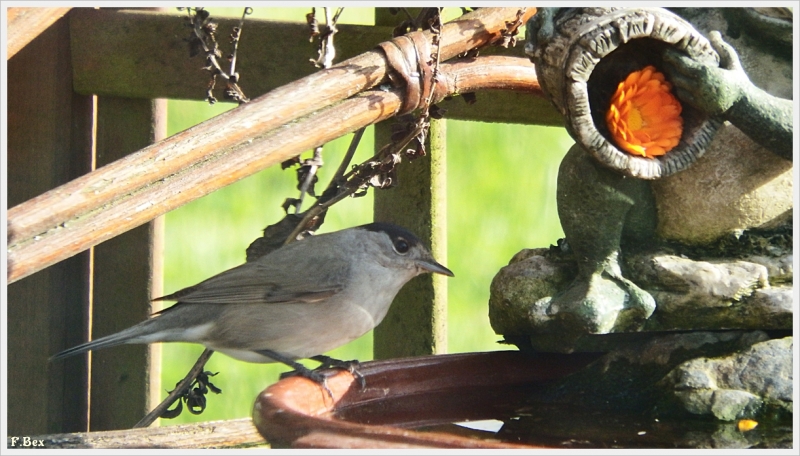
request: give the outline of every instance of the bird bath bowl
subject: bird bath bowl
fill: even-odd
[[[358,367],[366,383],[364,390],[350,372],[338,371],[328,379],[329,394],[319,385],[302,377],[288,377],[265,389],[256,400],[253,415],[255,426],[274,448],[537,448],[535,444],[521,445],[496,439],[493,432],[471,429],[454,423],[482,420],[498,420],[514,416],[515,411],[522,406],[531,389],[575,372],[598,358],[599,354],[530,354],[513,351],[428,356],[367,362]]]

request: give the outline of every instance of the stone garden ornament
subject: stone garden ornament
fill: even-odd
[[[566,155],[559,170],[557,203],[567,245],[577,261],[577,277],[566,287],[528,309],[532,326],[542,333],[558,334],[568,350],[572,340],[586,334],[602,334],[640,330],[656,309],[656,301],[623,273],[620,264],[621,250],[628,244],[641,247],[654,244],[660,235],[660,209],[670,207],[669,199],[682,200],[685,196],[653,191],[654,183],[691,169],[716,142],[726,142],[716,133],[729,122],[755,139],[780,138],[767,149],[757,146],[757,154],[791,174],[791,100],[777,98],[754,86],[742,69],[735,50],[717,33],[710,33],[710,40],[678,15],[662,8],[543,8],[528,22],[526,51],[534,62],[544,92],[564,116],[567,130],[577,142]],[[791,182],[783,186],[781,202],[770,201],[773,219],[791,213]],[[735,226],[725,230],[754,228],[771,220],[752,220],[750,226]],[[695,241],[680,234],[667,236],[691,244]],[[677,104],[675,120],[664,113]],[[621,113],[629,122],[614,121]]]
[[[656,331],[791,330],[793,168],[792,53],[792,13],[779,8],[588,8],[540,8],[527,25],[526,52],[534,63],[544,93],[564,117],[566,129],[576,142],[561,162],[556,201],[565,239],[558,248],[527,250],[520,253],[494,278],[490,303],[490,318],[493,328],[510,342],[544,351],[606,351],[629,344],[655,343]],[[752,248],[711,255],[720,245],[748,238]],[[755,238],[760,229],[785,233],[783,243]]]

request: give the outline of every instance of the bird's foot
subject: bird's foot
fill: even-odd
[[[346,370],[358,381],[362,391],[366,386],[366,382],[364,377],[359,370],[360,364],[359,360],[352,360],[346,361],[333,358],[323,355],[319,355],[309,358],[321,363],[321,365],[316,370],[331,368],[336,368]]]
[[[261,349],[263,350],[255,350],[255,352],[282,363],[292,368],[294,370],[288,372],[282,373],[279,378],[283,379],[294,376],[300,376],[313,381],[321,386],[332,400],[335,399],[332,392],[327,385],[326,379],[326,375],[322,372],[318,370],[312,370],[290,358],[280,354],[271,350]]]
[[[286,378],[298,376],[306,378],[313,381],[321,386],[331,399],[335,399],[332,392],[327,385],[327,375],[319,370],[317,369],[312,370],[298,363],[295,365],[289,365],[294,368],[294,370],[282,373],[279,377],[281,380]]]

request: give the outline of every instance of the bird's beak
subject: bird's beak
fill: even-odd
[[[433,273],[437,273],[452,277],[454,276],[454,273],[444,266],[432,259],[428,260],[418,260],[417,263],[418,266],[425,270]]]

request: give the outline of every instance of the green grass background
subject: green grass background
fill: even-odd
[[[455,272],[455,277],[448,279],[448,353],[510,349],[497,343],[499,337],[491,329],[488,318],[489,285],[495,274],[515,253],[524,248],[547,247],[563,235],[555,207],[555,184],[558,165],[572,142],[563,128],[502,124],[492,124],[447,120],[447,154],[448,258],[438,259]],[[274,166],[166,214],[164,292],[170,293],[243,263],[247,246],[260,235],[263,228],[278,221],[284,214],[280,206],[287,197],[297,197],[295,171]],[[279,364],[254,364],[237,361],[216,353],[206,366],[207,370],[220,373],[211,381],[224,391],[221,396],[209,395],[207,411],[196,417],[186,412],[176,419],[161,421],[165,425],[251,416],[255,396],[289,369]],[[236,106],[225,102],[211,106],[204,102],[170,100],[168,110],[169,134],[174,134]],[[331,209],[321,232],[327,232],[372,222],[373,189],[367,197],[344,200]],[[165,391],[183,377],[203,350],[198,344],[163,344],[162,386]],[[327,164],[320,171],[320,185],[326,186],[351,140],[349,135],[325,145],[323,158]],[[372,360],[372,333],[327,354],[336,358]],[[255,8],[254,17],[302,21],[309,8]],[[368,8],[347,8],[341,18],[342,23],[372,24],[372,11]],[[373,149],[372,129],[368,128],[355,159],[358,163],[371,156]],[[242,10],[231,8],[208,8],[213,15],[240,15]],[[459,8],[447,8],[444,15],[451,17],[461,14]],[[309,44],[309,55],[297,58],[316,57],[315,49]],[[478,102],[474,109],[484,109]]]

